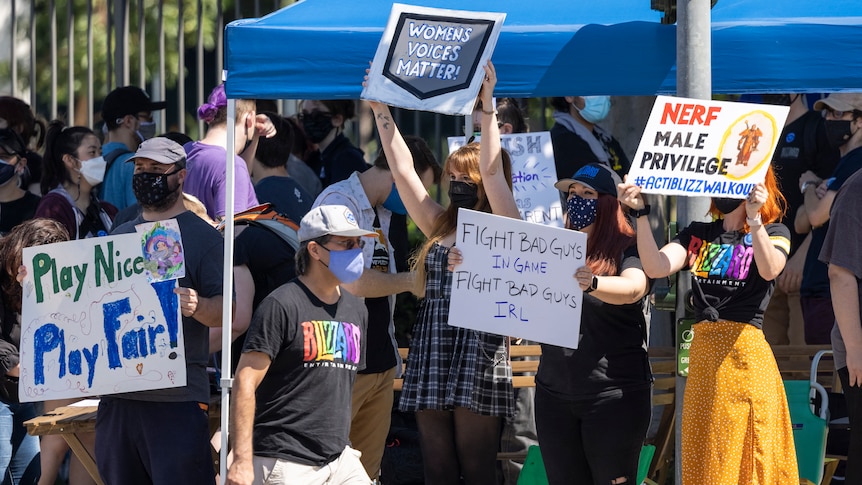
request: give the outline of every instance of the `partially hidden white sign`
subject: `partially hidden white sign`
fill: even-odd
[[[449,325],[502,335],[519,337],[538,342],[577,349],[581,316],[583,293],[573,276],[577,268],[584,265],[586,250],[586,235],[581,232],[526,222],[471,210],[459,209],[456,244],[463,254],[464,262],[455,268],[452,277],[452,293],[449,318]]]
[[[185,352],[178,298],[174,291],[176,279],[149,283],[145,271],[139,235],[132,233],[25,248],[22,257],[28,271],[24,284],[21,326],[19,398],[23,402],[65,398],[81,398],[118,393],[184,386],[186,382]]]
[[[471,113],[484,76],[483,67],[492,55],[506,14],[430,8],[394,3],[371,67],[366,87],[362,90],[361,99],[374,100],[403,108],[424,110],[454,115],[465,115]]]
[[[563,214],[559,190],[553,187],[557,180],[552,142],[549,131],[530,133],[506,134],[501,135],[501,146],[509,153],[512,164],[513,194],[522,219],[526,221],[558,227],[564,227]],[[450,137],[448,141],[450,154],[466,143],[465,137]]]
[[[641,187],[643,192],[673,195],[745,198],[754,185],[764,180],[785,121],[790,108],[782,106],[703,100],[658,96],[652,110],[627,178]]]

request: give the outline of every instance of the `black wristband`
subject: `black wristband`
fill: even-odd
[[[598,280],[596,275],[593,275],[590,286],[582,292],[587,293],[591,293],[591,292],[596,290],[598,285]]]
[[[632,217],[636,219],[642,216],[646,216],[650,214],[651,208],[650,204],[646,204],[642,209],[638,210],[631,208],[628,209],[628,214]]]

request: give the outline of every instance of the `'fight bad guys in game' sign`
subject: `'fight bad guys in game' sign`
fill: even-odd
[[[23,260],[28,270],[24,284],[21,327],[19,396],[22,402],[64,398],[87,397],[125,392],[184,386],[186,382],[185,358],[181,319],[177,295],[173,293],[177,280],[148,283],[140,236],[133,233],[52,244],[23,249]]]
[[[438,9],[405,5],[395,3],[373,61],[366,88],[362,91],[361,98],[410,109],[418,109],[454,115],[470,114],[484,76],[484,67],[493,52],[505,14]]]
[[[521,337],[529,340],[576,349],[578,342],[583,293],[573,276],[576,268],[584,265],[586,250],[586,235],[580,232],[531,223],[471,210],[459,209],[456,242],[456,246],[462,251],[464,262],[456,267],[452,275],[452,293],[449,318],[449,325],[507,336]]]
[[[670,195],[703,196],[745,198],[754,185],[763,181],[789,111],[789,107],[657,96],[656,100],[628,175],[628,180],[641,187],[643,192]]]

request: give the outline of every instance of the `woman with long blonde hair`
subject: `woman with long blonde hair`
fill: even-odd
[[[415,412],[420,434],[426,484],[453,484],[463,478],[466,484],[494,484],[501,418],[515,413],[511,375],[503,369],[508,365],[508,338],[448,325],[448,311],[452,288],[452,274],[447,270],[449,249],[454,246],[458,211],[461,207],[514,218],[520,217],[511,188],[511,162],[501,147],[496,111],[491,108],[496,76],[493,66],[489,61],[480,93],[483,109],[481,142],[468,144],[451,154],[444,164],[443,178],[448,181],[450,205],[445,209],[429,195],[415,171],[409,150],[395,124],[387,106],[375,102],[371,104],[383,147],[399,193],[409,214],[427,238],[414,261],[419,278],[425,282],[425,293],[415,325],[399,408],[406,412]]]

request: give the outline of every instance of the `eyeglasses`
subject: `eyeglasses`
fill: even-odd
[[[364,248],[365,244],[365,241],[357,238],[358,239],[332,240],[327,241],[327,245],[329,243],[335,244],[339,246],[344,250],[351,250],[357,248]],[[328,251],[330,250],[321,244],[321,248],[322,247]]]
[[[862,111],[858,110],[841,111],[828,108],[826,108],[821,111],[822,118],[826,118],[831,116],[834,119],[841,119],[848,114],[852,114],[856,117],[862,116]]]

